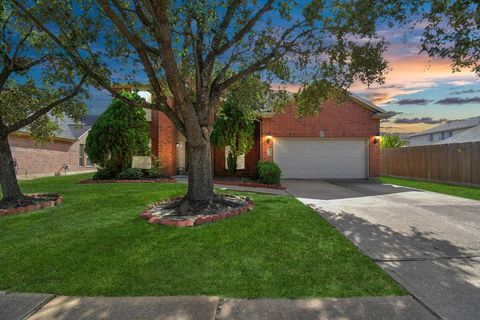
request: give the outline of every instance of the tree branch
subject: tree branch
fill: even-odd
[[[273,4],[274,0],[268,0],[264,5],[245,25],[245,26],[238,31],[231,39],[218,48],[213,47],[212,55],[217,56],[222,54],[230,48],[236,43],[240,41],[248,32],[250,32],[257,22],[261,19],[264,14],[272,9]]]
[[[12,71],[9,69],[10,68],[4,67],[0,73],[0,92],[1,92]]]
[[[156,96],[157,103],[153,104],[149,104],[143,101],[137,102],[122,95],[110,85],[109,81],[107,80],[92,69],[84,59],[77,53],[75,49],[70,48],[63,43],[53,32],[44,25],[27,9],[16,0],[11,0],[13,4],[23,12],[38,28],[44,32],[61,48],[65,51],[70,58],[75,62],[80,69],[91,78],[100,86],[106,90],[116,98],[135,107],[157,110],[163,112],[175,125],[181,133],[185,133],[185,127],[182,121],[168,105],[166,96]]]
[[[6,128],[6,132],[10,133],[14,132],[32,123],[36,120],[42,116],[46,114],[56,107],[65,102],[75,97],[80,91],[87,78],[85,74],[79,82],[68,94],[63,97],[58,99],[39,110],[36,111],[32,114],[26,118],[11,125]]]

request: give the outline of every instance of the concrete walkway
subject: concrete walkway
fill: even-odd
[[[312,299],[300,300],[278,299],[221,299],[217,297],[106,297],[79,297],[53,296],[33,294],[7,294],[0,297],[0,319],[7,320],[27,319],[32,320],[91,320],[104,319],[127,320],[194,320],[262,320],[303,319],[307,320],[328,319],[349,319],[372,320],[378,319],[401,320],[432,320],[436,318],[410,296],[396,297],[361,298],[339,299]]]
[[[315,209],[326,219],[409,291],[413,296],[443,319],[480,319],[480,202],[458,197],[395,186],[383,185],[370,181],[361,180],[347,181],[312,181],[291,180],[282,182],[287,187],[287,191],[301,201]]]

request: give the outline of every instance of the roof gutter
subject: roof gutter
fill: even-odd
[[[78,141],[78,139],[74,139],[63,137],[53,136],[52,139],[53,140],[61,141],[74,142]],[[26,131],[20,131],[20,130],[13,133],[14,134],[21,136],[25,136],[30,137],[31,135],[31,133]]]

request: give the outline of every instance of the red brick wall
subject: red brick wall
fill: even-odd
[[[152,154],[159,157],[161,164],[164,166],[166,175],[176,175],[176,146],[177,130],[173,123],[168,118],[166,115],[158,111],[152,111],[152,121],[150,130],[152,143]]]
[[[369,173],[370,177],[377,177],[380,173],[380,159],[379,144],[373,144],[374,136],[380,131],[380,120],[371,119],[373,112],[359,105],[352,101],[349,101],[339,106],[332,103],[326,103],[319,115],[300,119],[295,118],[295,106],[293,105],[287,108],[284,112],[262,120],[262,130],[261,138],[262,142],[261,151],[261,158],[267,160],[272,160],[274,151],[272,140],[268,146],[265,137],[270,131],[275,141],[275,137],[299,137],[307,138],[320,137],[320,131],[324,131],[324,138],[369,138]],[[273,148],[272,156],[267,156],[267,147]]]
[[[21,135],[13,134],[9,136],[9,142],[12,150],[13,158],[17,161],[18,175],[22,177],[33,175],[54,174],[58,172],[64,172],[62,168],[65,162],[69,166],[68,172],[91,170],[95,168],[86,166],[87,162],[87,157],[85,153],[85,166],[79,166],[79,150],[80,144],[85,144],[86,134],[78,141],[73,141],[55,140],[44,145],[38,145],[26,135]]]
[[[255,128],[255,144],[245,157],[245,170],[238,170],[235,175],[239,177],[256,177],[257,175],[256,165],[260,157],[260,145],[259,141],[260,131],[260,126],[258,123]],[[225,176],[229,175],[228,171],[225,168],[225,149],[214,149],[214,176]]]

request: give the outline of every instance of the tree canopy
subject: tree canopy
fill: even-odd
[[[459,71],[463,69],[469,69],[480,78],[480,3],[476,0],[435,0],[430,2],[428,7],[424,9],[422,16],[422,22],[426,24],[421,41],[422,52],[426,52],[430,57],[450,58],[453,71]]]

